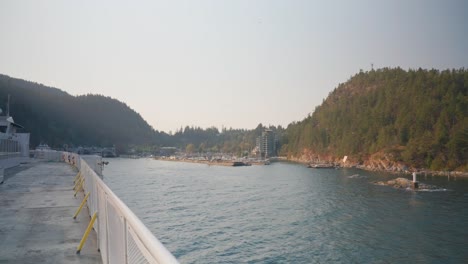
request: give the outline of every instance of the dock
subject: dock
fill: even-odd
[[[80,254],[76,254],[77,247],[90,221],[87,207],[78,215],[77,219],[73,219],[73,215],[83,199],[83,192],[79,193],[74,198],[73,183],[74,177],[77,173],[77,169],[65,163],[32,160],[31,162],[5,171],[4,183],[0,185],[0,263],[102,263],[101,255],[98,251],[96,232],[91,232]]]

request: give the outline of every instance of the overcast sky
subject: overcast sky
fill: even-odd
[[[468,67],[468,1],[254,1],[50,1],[15,1],[0,1],[0,73],[59,88],[73,95],[92,93],[106,95],[125,102],[136,111],[156,129],[168,132],[186,125],[244,128],[253,128],[259,123],[285,126],[292,121],[302,120],[340,83],[344,82],[361,69],[369,70],[373,62],[374,67],[431,68],[439,69]]]

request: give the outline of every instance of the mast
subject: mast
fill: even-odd
[[[6,116],[9,117],[10,115],[10,110],[9,112],[10,108],[9,106],[10,104],[10,94],[8,94],[7,109],[7,111]]]

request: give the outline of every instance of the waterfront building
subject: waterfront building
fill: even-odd
[[[270,129],[265,129],[262,133],[262,135],[257,138],[256,141],[256,149],[260,158],[264,158],[265,159],[274,156],[276,156],[277,146],[277,141],[278,141],[275,136],[275,133]]]

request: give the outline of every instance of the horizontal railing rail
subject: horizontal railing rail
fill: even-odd
[[[0,152],[0,159],[7,159],[13,157],[22,157],[21,152]]]
[[[29,149],[28,144],[24,144],[22,137],[12,137],[13,139],[8,138],[4,138],[5,134],[0,133],[2,138],[0,138],[0,174],[3,174],[3,170],[14,167],[19,165],[23,162],[25,162],[29,159],[28,154]],[[3,182],[3,175],[0,175],[0,182]]]
[[[104,263],[178,263],[177,259],[164,246],[148,229],[140,220],[114,193],[103,181],[89,165],[78,154],[65,152],[61,152],[61,160],[78,168],[81,176],[82,187],[87,196],[87,205],[89,210],[90,216],[97,213],[97,219],[93,226],[98,238],[98,246]]]
[[[21,148],[19,142],[14,140],[8,139],[0,139],[0,159],[6,159],[14,157],[20,157],[21,155]]]

